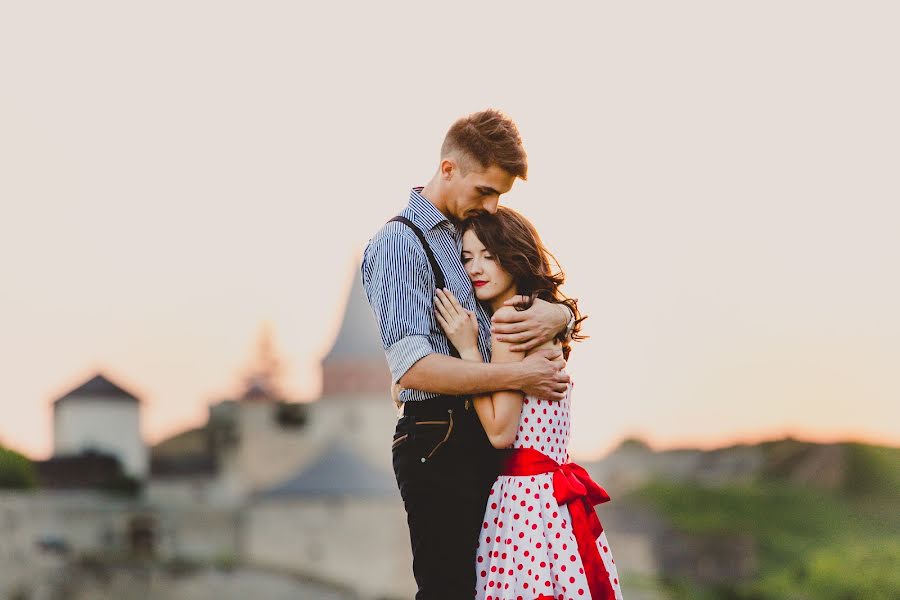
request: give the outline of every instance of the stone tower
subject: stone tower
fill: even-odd
[[[322,397],[332,397],[345,395],[374,394],[383,395],[390,392],[390,375],[380,337],[379,331],[362,286],[359,269],[355,269],[351,289],[344,312],[342,323],[333,345],[322,361]]]
[[[328,432],[326,437],[339,440],[361,456],[365,457],[375,466],[391,471],[390,443],[396,420],[396,410],[392,403],[390,391],[391,377],[380,339],[379,331],[362,286],[359,268],[353,270],[353,281],[338,334],[333,345],[322,361],[322,395],[312,406],[311,421],[315,429]]]

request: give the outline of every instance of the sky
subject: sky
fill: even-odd
[[[263,325],[269,323],[286,369],[283,383],[294,399],[313,400],[320,390],[319,361],[332,343],[357,262],[369,235],[406,204],[409,187],[426,183],[436,169],[440,142],[453,119],[487,107],[501,108],[518,123],[529,157],[529,178],[501,200],[530,218],[567,273],[566,293],[579,299],[589,339],[572,350],[574,456],[597,457],[628,436],[640,436],[656,447],[710,447],[789,435],[822,441],[852,439],[900,445],[900,151],[899,10],[893,2],[685,2],[531,4],[519,2],[418,3],[168,2],[0,3],[0,443],[39,459],[52,454],[52,401],[100,370],[141,397],[143,434],[152,442],[204,421],[208,404],[235,392]]]

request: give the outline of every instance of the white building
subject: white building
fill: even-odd
[[[148,451],[141,435],[140,418],[140,403],[138,398],[99,373],[85,383],[60,397],[53,404],[54,443],[53,452],[54,457],[74,455],[93,450],[111,454],[118,458],[125,473],[140,480],[144,479],[148,471]]]

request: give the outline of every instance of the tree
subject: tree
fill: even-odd
[[[12,450],[0,447],[0,488],[27,489],[36,487],[37,481],[36,475],[34,467],[29,459],[23,455]]]

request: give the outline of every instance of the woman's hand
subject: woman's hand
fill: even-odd
[[[437,289],[435,300],[435,317],[450,341],[461,354],[468,352],[478,352],[478,324],[476,315],[462,307],[450,290]]]

